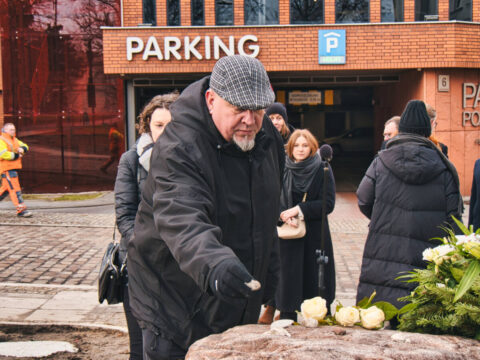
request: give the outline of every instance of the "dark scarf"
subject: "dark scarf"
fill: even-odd
[[[401,133],[394,137],[387,142],[386,147],[387,149],[399,144],[410,143],[416,143],[430,148],[436,151],[439,156],[453,177],[459,193],[460,195],[460,187],[458,174],[456,169],[454,165],[432,141],[425,137],[420,135],[414,134],[405,133]],[[462,195],[459,196],[458,211],[459,217],[463,212],[464,208]]]
[[[282,211],[293,207],[292,194],[292,190],[295,189],[304,193],[308,191],[314,179],[315,174],[321,166],[321,159],[317,152],[313,157],[310,157],[303,161],[299,162],[295,162],[287,156],[286,159],[283,181],[283,185],[280,202],[281,208]]]

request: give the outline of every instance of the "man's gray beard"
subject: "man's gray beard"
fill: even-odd
[[[246,137],[237,137],[235,133],[233,136],[233,142],[244,152],[250,151],[254,147],[255,143],[255,139],[249,139]]]

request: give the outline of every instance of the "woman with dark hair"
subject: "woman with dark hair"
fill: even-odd
[[[333,211],[335,203],[335,181],[330,167],[327,173],[328,177],[324,177],[324,165],[318,153],[318,142],[309,130],[303,129],[293,131],[286,146],[287,155],[280,203],[281,207],[280,220],[296,227],[298,219],[304,219],[306,226],[306,234],[303,238],[293,239],[279,239],[280,261],[280,279],[276,295],[276,306],[280,313],[280,319],[284,318],[296,320],[296,311],[300,310],[300,306],[303,300],[318,296],[318,266],[316,260],[316,250],[321,248],[321,235],[323,230],[325,236],[323,249],[330,260],[325,268],[325,282],[326,290],[324,296],[328,310],[335,297],[335,269],[332,243],[327,219],[325,219],[325,228],[322,230],[322,210],[324,206],[326,215]],[[325,198],[323,198],[323,185],[326,180]]]
[[[117,226],[121,234],[120,249],[120,259],[122,263],[126,256],[128,243],[133,234],[134,223],[144,183],[149,171],[151,154],[154,143],[162,133],[166,125],[171,121],[170,106],[178,97],[178,92],[155,96],[144,108],[138,118],[139,122],[138,126],[140,137],[135,145],[128,151],[123,154],[120,160],[114,189],[115,195],[115,209]],[[123,303],[126,316],[130,340],[130,360],[143,359],[142,332],[131,312],[129,304],[128,283],[124,286],[124,299]]]
[[[287,143],[291,133],[295,129],[290,125],[288,123],[288,117],[287,112],[285,107],[282,103],[276,102],[266,109],[266,114],[270,119],[275,127],[279,132],[283,139],[285,144]]]

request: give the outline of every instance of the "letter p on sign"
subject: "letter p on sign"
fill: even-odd
[[[338,39],[334,37],[329,37],[331,38],[326,38],[326,49],[327,53],[331,53],[331,50],[337,48],[338,46]]]

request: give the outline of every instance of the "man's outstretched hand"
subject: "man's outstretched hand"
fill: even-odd
[[[237,302],[250,297],[254,291],[258,291],[261,287],[259,282],[255,280],[242,263],[237,259],[231,258],[221,261],[212,271],[209,280],[209,285],[215,296],[226,302]]]

